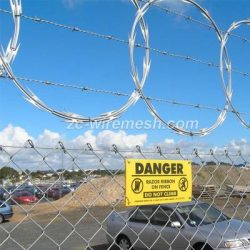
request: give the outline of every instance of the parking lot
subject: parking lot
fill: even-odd
[[[90,246],[94,249],[106,249],[107,243],[105,235],[105,222],[103,223],[103,227],[96,221],[105,221],[105,217],[111,210],[108,208],[92,208],[87,215],[85,210],[79,210],[66,212],[62,212],[60,216],[55,213],[51,213],[46,215],[40,214],[32,217],[33,221],[27,218],[19,225],[20,221],[16,221],[15,216],[11,222],[6,222],[1,225],[4,229],[11,232],[11,237],[25,248],[29,248],[35,241],[37,241],[31,249],[59,249],[53,242],[60,244],[65,241],[61,246],[61,249],[86,249],[87,245],[79,235],[80,235],[85,239],[90,241]],[[0,249],[10,250],[17,249],[23,249],[11,240],[8,240],[5,244],[0,247]],[[0,242],[3,242],[7,236],[7,235],[2,228],[0,231]],[[49,237],[43,236],[41,228],[45,228],[44,233]],[[75,229],[69,224],[75,225]]]
[[[38,250],[49,249],[58,249],[59,244],[61,249],[70,249],[74,250],[83,249],[92,249],[96,250],[107,249],[109,246],[107,242],[105,234],[106,226],[106,219],[112,211],[112,207],[92,207],[88,209],[67,210],[56,211],[52,212],[51,208],[47,213],[45,207],[46,203],[43,203],[29,211],[28,217],[18,206],[14,206],[15,216],[8,222],[6,222],[1,225],[2,229],[0,231],[0,242],[6,241],[0,248],[5,250],[22,249],[18,244],[20,244],[25,249],[34,249]],[[223,210],[226,214],[235,218],[244,219],[250,221],[250,215],[248,214],[250,199],[231,198],[229,201],[225,199],[216,199],[214,203],[220,208],[226,206]],[[115,211],[120,211],[126,209],[123,207],[116,207]],[[8,239],[8,235],[4,230],[10,232],[11,239]],[[27,210],[33,206],[23,206]],[[117,249],[116,247],[112,247],[113,250]]]

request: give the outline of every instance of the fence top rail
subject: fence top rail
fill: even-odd
[[[0,145],[0,152],[6,150],[10,149],[23,150],[27,149],[46,150],[62,151],[66,154],[68,152],[77,152],[86,153],[94,152],[98,153],[121,154],[135,154],[148,155],[157,154],[160,156],[168,155],[177,156],[185,155],[186,156],[208,156],[241,157],[249,157],[250,153],[239,150],[238,151],[234,150],[220,149],[219,150],[210,148],[202,149],[192,148],[188,149],[174,148],[175,147],[169,148],[161,147],[156,145],[152,146],[146,146],[142,148],[138,145],[132,148],[124,149],[119,149],[119,146],[113,144],[112,146],[103,148],[95,147],[88,143],[81,146],[72,147],[69,143],[64,144],[60,141],[53,146],[45,146],[35,145],[31,140],[27,140],[23,145]]]

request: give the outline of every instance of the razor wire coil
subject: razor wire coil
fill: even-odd
[[[3,49],[2,53],[7,63],[9,64],[13,62],[17,54],[19,47],[18,41],[20,30],[20,18],[22,14],[21,0],[10,0],[11,11],[10,14],[12,14],[15,26],[12,37],[9,40],[6,50]],[[0,77],[3,73],[3,68],[1,64],[0,65]]]
[[[166,121],[159,115],[152,103],[149,99],[147,99],[142,90],[140,81],[138,79],[137,71],[135,66],[134,57],[134,48],[136,33],[136,29],[137,25],[147,12],[153,3],[160,2],[157,0],[150,0],[140,9],[137,12],[133,25],[130,36],[130,53],[132,73],[134,82],[138,91],[149,109],[151,114],[166,126],[175,132],[182,135],[195,136],[204,136],[210,133],[221,125],[225,121],[228,108],[227,103],[224,108],[218,117],[216,121],[211,127],[207,128],[200,129],[199,131],[189,131],[182,129],[178,127],[174,124]],[[191,4],[200,11],[200,12],[211,24],[213,26],[220,41],[222,40],[222,35],[220,31],[214,21],[211,17],[208,12],[195,2],[191,0],[186,0],[182,2]],[[229,81],[229,84],[226,90],[229,94],[231,99],[231,81]],[[229,65],[226,47],[223,51],[226,55],[226,59]],[[229,74],[229,78],[231,77]]]
[[[112,110],[108,112],[102,114],[96,117],[87,117],[77,114],[69,112],[62,112],[54,109],[50,107],[41,100],[39,98],[36,94],[31,91],[23,86],[16,77],[11,68],[7,57],[3,55],[0,56],[2,66],[5,70],[8,75],[13,81],[13,82],[20,90],[24,95],[26,100],[35,106],[41,109],[59,117],[67,121],[75,123],[98,122],[111,121],[118,118],[122,114],[131,106],[137,102],[139,98],[139,95],[137,91],[133,91],[128,100],[126,104],[119,109],[114,111]],[[145,74],[148,74],[149,68],[147,67],[149,63],[148,59],[149,55],[149,51],[146,51],[145,56],[145,60],[143,66]],[[148,33],[144,31],[147,30],[143,19],[140,24],[144,36],[147,36]],[[136,8],[140,8],[136,1],[134,4]],[[143,76],[143,79],[146,79],[146,76]],[[143,82],[141,88],[144,84]],[[16,21],[15,24],[17,26]]]
[[[192,136],[204,136],[209,134],[222,124],[225,120],[228,112],[234,113],[245,127],[250,128],[250,127],[241,116],[244,112],[238,112],[234,107],[232,103],[232,86],[231,73],[234,71],[246,76],[250,75],[249,73],[240,71],[232,68],[228,56],[226,45],[227,40],[234,30],[242,23],[248,24],[248,21],[242,21],[232,25],[226,32],[220,30],[208,12],[208,11],[192,0],[182,0],[180,1],[194,6],[210,23],[207,27],[215,31],[221,44],[220,65],[194,58],[189,56],[185,56],[155,49],[149,46],[149,31],[146,23],[143,17],[152,6],[155,6],[166,11],[186,18],[186,19],[204,26],[204,23],[190,17],[188,18],[183,14],[163,8],[156,4],[163,0],[151,0],[147,1],[141,0],[131,0],[137,10],[136,16],[130,34],[129,41],[108,35],[105,35],[71,26],[60,24],[36,17],[27,16],[22,14],[21,0],[10,0],[11,7],[15,26],[14,34],[7,47],[7,50],[1,54],[0,59],[1,59],[0,66],[8,76],[24,95],[26,100],[35,106],[67,121],[75,123],[104,122],[109,122],[119,117],[141,98],[144,100],[152,115],[156,118],[163,124],[178,134]],[[89,117],[70,112],[61,112],[50,107],[41,100],[38,96],[28,89],[23,86],[20,80],[24,80],[24,78],[17,78],[12,70],[10,64],[14,59],[18,50],[18,39],[20,28],[20,18],[23,17],[38,23],[42,22],[62,28],[91,35],[96,37],[124,43],[129,45],[129,50],[132,74],[132,77],[136,86],[136,90],[130,95],[126,104],[117,110],[104,113],[96,117]],[[226,98],[226,102],[225,107],[221,109],[217,109],[220,113],[216,121],[211,127],[201,129],[197,131],[189,131],[179,128],[175,124],[166,122],[158,113],[152,103],[152,98],[145,96],[142,89],[146,82],[150,69],[150,60],[149,56],[150,50],[164,55],[181,58],[182,59],[212,66],[220,69],[222,83]],[[134,48],[145,48],[145,53],[142,65],[142,76],[140,80],[134,60]],[[137,44],[135,41],[136,29],[139,24],[145,45]],[[84,86],[81,91],[88,91],[114,94],[118,96],[126,96],[128,95],[116,92],[95,90]],[[224,72],[224,63],[226,64],[226,71],[228,75],[228,84],[225,83]],[[46,85],[62,86],[66,87],[66,85],[52,83],[47,80]],[[200,108],[200,105],[184,104],[184,106],[188,106]],[[249,40],[235,34],[235,36],[247,42]],[[0,12],[11,14],[10,11],[0,9]],[[68,85],[67,87],[79,89],[81,88],[73,85]],[[180,104],[180,102],[168,102],[172,104]],[[1,78],[6,77],[1,71]],[[45,83],[44,81],[35,80],[36,82]],[[158,101],[163,101],[160,99],[153,98]]]
[[[232,101],[231,97],[231,93],[229,93],[226,91],[227,85],[225,81],[224,70],[224,60],[223,51],[233,31],[243,25],[250,25],[250,19],[245,19],[247,20],[243,20],[233,23],[226,32],[221,43],[220,62],[220,71],[222,83],[224,91],[228,104],[229,104],[231,109],[237,118],[238,118],[242,125],[249,129],[250,128],[250,124],[246,122],[244,118],[241,115],[236,109]],[[228,69],[231,75],[231,70],[232,72],[231,65]]]

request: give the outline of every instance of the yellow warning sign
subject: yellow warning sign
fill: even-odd
[[[128,159],[125,161],[126,171],[126,206],[155,205],[166,203],[187,202],[192,200],[192,169],[190,161],[178,160],[170,160]]]

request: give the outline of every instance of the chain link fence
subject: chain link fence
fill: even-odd
[[[202,152],[195,149],[191,152],[184,152],[180,149],[172,150],[158,147],[144,150],[138,146],[130,150],[120,150],[115,144],[111,148],[101,149],[96,149],[90,143],[76,149],[60,142],[54,147],[36,147],[30,139],[23,147],[7,146],[0,146],[0,220],[0,249],[8,250],[17,249],[143,249],[170,249],[174,250],[195,249],[250,249],[250,226],[249,222],[250,192],[250,170],[249,155],[244,155],[240,152],[235,153],[210,151]],[[192,162],[193,188],[193,201],[189,203],[184,203],[156,206],[148,206],[129,208],[125,208],[125,171],[124,162],[126,158],[139,159],[157,159],[188,160]]]

